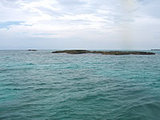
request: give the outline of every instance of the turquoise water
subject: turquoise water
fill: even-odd
[[[24,51],[0,51],[0,120],[160,120],[160,54],[148,56],[136,55],[126,55],[118,56],[110,55],[88,54],[75,55],[63,54],[52,54],[51,51],[38,51],[34,52]]]

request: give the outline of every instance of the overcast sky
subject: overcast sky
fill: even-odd
[[[0,49],[26,49],[30,48],[41,49],[143,49],[160,48],[160,0],[0,0]]]

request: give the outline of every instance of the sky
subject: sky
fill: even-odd
[[[31,49],[29,48],[38,49],[106,49],[110,50],[121,49],[145,49],[160,48],[160,0],[0,0],[0,49]]]

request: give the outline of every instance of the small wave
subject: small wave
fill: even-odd
[[[143,103],[135,105],[131,105],[129,108],[129,106],[125,106],[128,108],[119,116],[117,117],[121,119],[117,119],[119,120],[122,119],[127,120],[125,119],[134,120],[142,120],[140,119],[145,120],[159,120],[160,116],[160,102],[152,102],[150,103]]]

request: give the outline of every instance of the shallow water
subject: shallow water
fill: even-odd
[[[0,51],[0,120],[159,120],[160,118],[160,53],[151,56],[145,55],[146,56],[138,55],[125,55],[119,56],[111,55],[89,54],[74,55],[64,54],[52,54],[51,51],[38,51],[34,52],[28,51]]]

